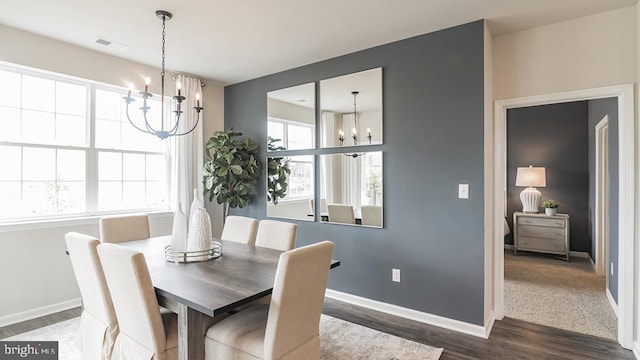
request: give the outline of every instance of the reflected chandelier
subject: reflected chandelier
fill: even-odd
[[[175,124],[169,129],[165,129],[164,112],[164,89],[165,67],[165,22],[172,18],[172,14],[164,10],[157,10],[155,13],[158,18],[162,20],[162,54],[161,77],[161,104],[163,105],[161,109],[160,129],[156,129],[152,127],[147,118],[147,114],[150,108],[147,103],[147,99],[152,97],[152,94],[147,91],[150,83],[150,78],[146,77],[144,91],[138,92],[143,99],[143,106],[139,108],[142,111],[144,119],[144,128],[136,125],[131,119],[129,115],[129,105],[136,100],[130,96],[134,86],[129,84],[129,90],[127,96],[122,98],[126,101],[126,115],[128,120],[137,130],[154,135],[161,139],[165,139],[172,136],[181,136],[191,133],[197,126],[199,120],[200,112],[204,109],[200,105],[200,94],[196,92],[196,105],[192,108],[196,113],[196,121],[192,128],[186,132],[178,133],[178,129],[182,112],[182,103],[186,98],[181,95],[181,85],[179,81],[176,83],[177,95],[173,97],[175,104],[173,113],[175,113]]]
[[[354,99],[353,104],[354,111],[353,112],[354,128],[352,129],[352,133],[353,145],[358,145],[358,137],[357,132],[358,128],[357,119],[357,103],[356,98],[360,91],[352,91],[351,93]],[[339,136],[338,138],[340,142],[340,146],[343,146],[344,140],[345,140],[344,135],[344,131],[339,129]],[[346,156],[350,156],[354,158],[364,155],[364,153],[354,153],[352,154],[345,154]],[[371,132],[370,128],[367,128],[367,133],[368,133],[367,137],[370,145],[372,139]]]

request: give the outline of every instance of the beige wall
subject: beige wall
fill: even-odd
[[[493,47],[494,100],[553,93],[564,91],[633,83],[637,81],[636,44],[636,7],[633,6],[527,30],[494,38]]]
[[[94,236],[98,236],[98,218],[91,218],[78,221],[63,221],[27,226],[0,225],[0,283],[2,287],[0,299],[0,326],[79,305],[79,294],[68,258],[65,254],[64,234],[69,231],[84,232]],[[128,81],[142,84],[145,76],[152,77],[151,91],[159,93],[158,81],[153,82],[153,78],[159,78],[160,70],[144,65],[0,25],[0,61],[31,67],[124,87]],[[204,78],[206,85],[203,91],[203,102],[205,109],[203,117],[205,142],[214,131],[223,128],[223,87]],[[151,226],[153,235],[169,234],[171,230],[172,220],[170,215],[152,217]],[[207,208],[212,217],[215,234],[221,231],[222,213],[217,205],[208,204]]]
[[[617,85],[638,83],[640,72],[640,10],[638,5],[527,30],[494,38],[493,45],[494,100],[498,100]],[[638,89],[636,85],[635,104],[636,124],[635,137],[636,164],[635,169],[636,189],[640,178],[638,147],[640,141],[640,131],[638,111]],[[635,206],[636,222],[636,248],[635,252],[636,278],[640,278],[640,269],[637,265],[640,261],[640,250],[637,239],[640,232],[640,193],[636,192]],[[636,324],[636,333],[634,337],[636,354],[640,355],[640,344],[637,339],[640,332],[640,299],[636,291],[634,305]]]

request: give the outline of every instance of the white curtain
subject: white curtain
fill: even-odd
[[[204,203],[203,197],[202,166],[204,161],[203,132],[203,110],[200,114],[200,118],[196,127],[191,133],[181,136],[175,136],[171,138],[172,154],[171,168],[172,174],[171,191],[172,207],[174,211],[180,203],[183,213],[190,219],[191,214],[189,214],[190,206],[194,198],[194,188],[200,201]],[[182,112],[178,133],[182,133],[190,130],[197,119],[197,115],[193,109],[196,104],[196,94],[201,94],[201,83],[200,79],[179,75],[176,80],[181,82],[182,94],[186,98],[182,104]],[[201,95],[200,106],[204,107]],[[172,112],[170,116],[174,118]]]
[[[333,156],[328,156],[321,156],[321,169],[322,179],[321,184],[320,197],[325,199],[329,203],[334,203],[336,200],[334,193],[333,181],[332,181],[335,172],[333,171],[334,167]],[[321,138],[323,147],[332,146],[337,145],[333,142],[337,140],[339,128],[336,123],[338,118],[337,114],[329,111],[323,111],[321,115],[322,128]]]

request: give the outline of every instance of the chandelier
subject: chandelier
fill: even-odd
[[[195,105],[193,109],[196,113],[196,119],[195,123],[191,129],[187,131],[179,133],[178,131],[181,115],[183,114],[182,103],[187,98],[181,95],[181,85],[179,81],[176,84],[177,94],[173,98],[175,103],[174,107],[175,121],[173,125],[165,127],[164,95],[165,63],[165,22],[171,19],[172,15],[169,11],[157,10],[155,13],[158,18],[162,20],[162,53],[161,78],[161,108],[160,129],[154,128],[149,122],[147,118],[147,114],[150,109],[146,101],[153,96],[147,91],[150,83],[150,77],[145,79],[144,91],[138,93],[142,97],[143,105],[139,108],[142,112],[144,120],[144,128],[137,125],[131,120],[129,113],[129,105],[136,100],[130,96],[134,86],[129,83],[129,90],[127,96],[122,98],[126,101],[126,116],[131,125],[138,130],[146,133],[154,135],[161,139],[165,139],[172,136],[181,136],[191,133],[197,126],[199,120],[200,112],[204,109],[200,105],[200,94],[196,93]]]
[[[353,114],[354,126],[352,130],[352,134],[353,144],[351,145],[358,145],[358,134],[357,111],[357,100],[356,98],[360,91],[352,91],[351,93],[353,96],[353,107],[354,109]],[[344,131],[339,129],[339,136],[338,138],[340,142],[340,146],[343,146],[344,140],[345,140],[344,135]],[[369,144],[371,144],[372,137],[370,128],[367,128],[367,136]],[[345,154],[346,156],[350,156],[355,158],[359,156],[364,155],[364,153],[355,153],[351,154]]]

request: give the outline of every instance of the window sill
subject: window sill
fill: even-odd
[[[100,219],[108,214],[100,214],[102,215],[85,216],[65,218],[49,219],[41,219],[30,221],[24,221],[9,222],[0,224],[0,233],[45,229],[83,225],[97,225]],[[169,210],[155,210],[153,211],[145,212],[151,219],[155,218],[168,217],[173,216],[173,211]],[[120,214],[125,214],[125,212],[121,212]]]

